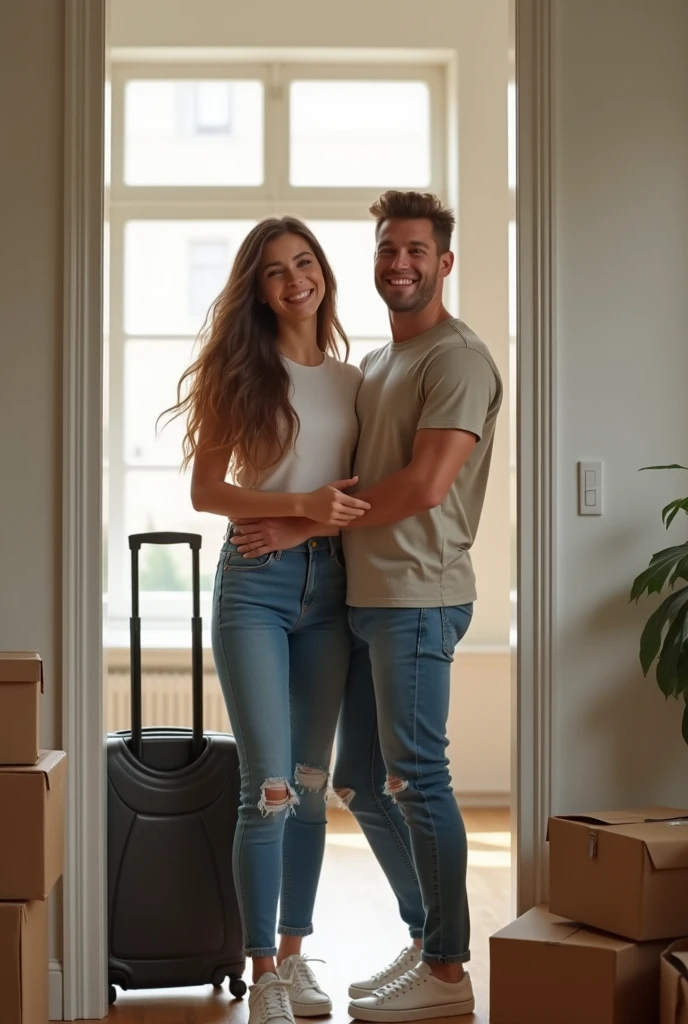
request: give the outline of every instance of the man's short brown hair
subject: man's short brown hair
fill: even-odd
[[[437,196],[431,193],[422,193],[415,191],[388,190],[371,206],[369,212],[376,220],[376,233],[378,233],[383,222],[389,219],[428,219],[432,224],[434,237],[440,254],[449,252],[452,233],[456,223],[453,211],[446,207]]]

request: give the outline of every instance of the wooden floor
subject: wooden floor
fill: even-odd
[[[351,815],[334,810],[330,815],[326,855],[315,918],[315,935],[307,940],[303,951],[311,957],[326,959],[326,964],[314,964],[319,979],[334,1001],[334,1014],[325,1020],[335,1024],[349,1024],[347,989],[349,982],[389,963],[408,941],[388,885]],[[487,1024],[489,1019],[488,998],[489,967],[488,936],[511,919],[511,866],[509,812],[504,810],[474,810],[463,812],[469,836],[468,885],[472,919],[472,959],[469,965],[477,1001],[476,1015],[461,1019],[476,1024]],[[110,1009],[108,1024],[246,1024],[247,1001],[234,1001],[225,989],[217,993],[209,986],[201,988],[147,992],[118,993],[117,1004]],[[249,966],[245,980],[250,981]]]

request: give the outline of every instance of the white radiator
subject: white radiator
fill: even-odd
[[[189,671],[156,668],[155,670],[144,670],[142,678],[142,721],[144,727],[157,726],[190,727],[192,722],[191,676]],[[128,668],[109,667],[105,692],[104,708],[106,733],[130,728],[130,677]],[[212,731],[229,732],[229,724],[223,697],[216,674],[206,671],[204,675],[204,729]]]

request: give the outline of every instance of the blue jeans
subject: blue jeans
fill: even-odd
[[[401,913],[413,935],[423,935],[423,960],[430,963],[466,962],[470,957],[470,923],[466,887],[467,847],[465,828],[451,785],[446,754],[451,665],[455,648],[471,624],[471,604],[457,607],[416,609],[396,608],[351,608],[348,618],[357,641],[340,726],[334,782],[356,816],[399,901]],[[417,877],[422,895],[422,910],[414,890]]]
[[[339,539],[315,538],[295,548],[246,560],[227,542],[222,550],[215,580],[212,623],[213,654],[239,753],[241,776],[241,802],[233,855],[233,867],[247,955],[255,957],[276,955],[275,932],[279,902],[279,933],[304,937],[312,932],[312,915],[325,846],[327,784],[335,731],[347,677],[351,645],[345,601],[345,572]]]

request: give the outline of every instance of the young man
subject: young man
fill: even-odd
[[[499,372],[486,347],[464,323],[451,317],[443,305],[442,286],[453,265],[450,243],[455,218],[434,196],[390,190],[370,209],[376,220],[375,284],[389,311],[393,342],[363,359],[364,378],[356,401],[361,431],[353,473],[359,477],[357,496],[371,503],[371,511],[344,533],[351,628],[368,650],[376,700],[380,745],[387,772],[386,791],[401,809],[410,833],[413,860],[422,892],[425,920],[421,962],[372,995],[352,1000],[350,1014],[365,1021],[396,1021],[472,1013],[474,1005],[470,979],[462,964],[469,959],[469,916],[466,891],[466,833],[451,785],[446,755],[450,670],[455,648],[470,624],[476,589],[470,556],[484,501],[502,387]],[[334,784],[347,785],[346,775],[338,763]]]
[[[358,495],[373,507],[344,533],[350,619],[356,642],[340,727],[334,787],[357,818],[396,895],[414,941],[388,969],[350,987],[350,1015],[368,1021],[404,1021],[473,1013],[474,1001],[470,978],[462,966],[469,958],[469,918],[466,889],[467,854],[465,828],[452,790],[446,755],[450,673],[454,650],[469,626],[476,592],[470,556],[484,501],[502,384],[488,349],[464,323],[451,317],[442,302],[443,285],[455,262],[450,247],[455,216],[433,195],[389,190],[370,209],[376,220],[375,283],[389,310],[392,342],[365,358],[357,408],[361,429],[354,470],[360,481]],[[292,544],[283,522],[274,520],[246,526],[238,548],[254,555]]]

